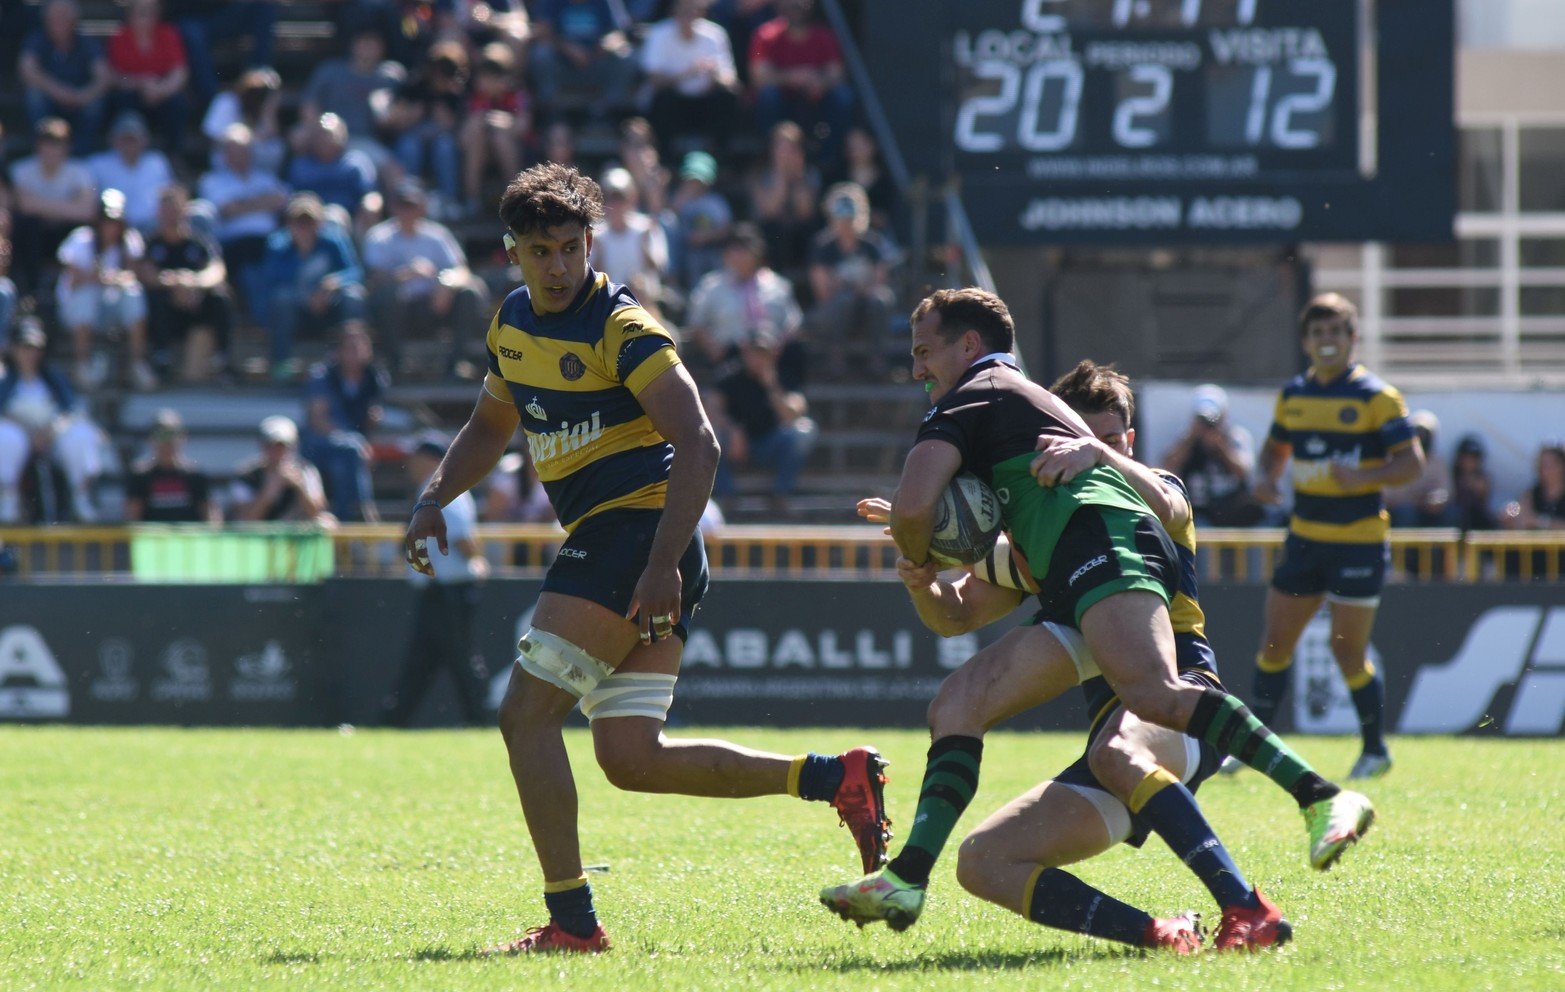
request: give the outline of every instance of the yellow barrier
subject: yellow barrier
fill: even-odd
[[[887,580],[895,576],[896,550],[877,526],[731,525],[706,540],[713,573],[718,576]],[[1461,533],[1453,529],[1396,529],[1391,532],[1392,581],[1565,581],[1565,531],[1510,531]],[[0,542],[13,552],[20,579],[131,578],[135,528],[125,525],[0,528]],[[1267,582],[1283,544],[1284,530],[1206,528],[1202,531],[1198,566],[1202,581]],[[326,533],[332,544],[336,576],[401,577],[405,572],[401,523],[342,525]],[[479,543],[499,574],[542,575],[565,537],[561,530],[551,525],[503,524],[479,527]],[[231,525],[215,530],[200,524],[158,529],[158,534],[179,533],[206,538],[190,546],[228,544],[229,535],[270,535],[266,529]]]

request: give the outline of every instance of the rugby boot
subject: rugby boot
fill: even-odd
[[[888,869],[851,883],[824,888],[819,895],[821,904],[845,920],[862,927],[870,922],[883,921],[894,931],[904,931],[915,923],[922,910],[925,899],[925,889],[905,883]]]
[[[843,779],[830,803],[844,825],[850,830],[861,856],[862,870],[867,873],[876,871],[886,864],[891,821],[885,812],[884,789],[887,779],[884,771],[889,764],[874,747],[860,746],[838,756],[844,767]]]
[[[1355,762],[1348,776],[1349,780],[1377,778],[1385,775],[1391,770],[1392,760],[1388,754],[1383,753],[1379,754],[1364,752]]]
[[[1143,934],[1143,947],[1166,950],[1181,956],[1199,953],[1206,937],[1200,925],[1200,913],[1187,911],[1175,917],[1166,919],[1151,919]]]
[[[1309,861],[1312,867],[1323,871],[1332,867],[1340,858],[1347,848],[1362,838],[1375,820],[1375,812],[1369,799],[1361,793],[1343,789],[1335,795],[1307,806],[1303,810],[1310,841]]]
[[[609,949],[611,942],[600,924],[589,937],[578,937],[569,933],[551,919],[547,925],[529,929],[521,938],[484,951],[484,956],[538,953],[600,953]]]
[[[1292,925],[1283,918],[1280,909],[1256,889],[1255,894],[1258,903],[1257,907],[1230,906],[1225,908],[1213,945],[1215,950],[1256,950],[1263,947],[1286,944],[1292,937]]]

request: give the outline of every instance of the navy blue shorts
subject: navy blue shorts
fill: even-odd
[[[1362,544],[1326,543],[1301,538],[1290,532],[1285,541],[1283,552],[1272,579],[1272,586],[1281,592],[1303,596],[1326,594],[1335,599],[1346,601],[1363,600],[1376,601],[1381,593],[1389,560],[1389,543]]]
[[[1106,800],[1123,808],[1123,804],[1098,780],[1089,765],[1087,755],[1095,736],[1079,758],[1053,777],[1053,781],[1079,788],[1097,790]],[[1195,770],[1184,783],[1193,794],[1204,781],[1214,775],[1225,756],[1207,741],[1187,738],[1187,743],[1193,745],[1198,755]],[[1130,832],[1123,842],[1138,848],[1144,844],[1151,831],[1150,825],[1139,815],[1125,810],[1130,822]],[[1206,671],[1193,670],[1180,672],[1179,679],[1205,688],[1217,686],[1216,680]]]
[[[637,583],[645,569],[662,510],[652,509],[617,509],[594,515],[578,525],[561,547],[544,580],[543,591],[578,597],[599,604],[623,617],[628,609]],[[687,626],[709,586],[708,563],[701,535],[697,530],[678,565],[682,581],[681,617],[672,630],[683,642],[687,637]]]

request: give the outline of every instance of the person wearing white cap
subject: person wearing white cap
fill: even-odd
[[[1198,526],[1252,526],[1260,522],[1263,510],[1250,494],[1250,476],[1253,469],[1253,441],[1247,429],[1228,421],[1228,396],[1221,386],[1204,384],[1194,390],[1192,396],[1192,417],[1184,433],[1163,456],[1160,465],[1185,480],[1194,517]]]
[[[29,314],[20,320],[0,382],[0,524],[17,523],[25,515],[20,484],[28,466],[41,458],[61,467],[70,488],[70,516],[82,523],[99,519],[90,492],[103,468],[103,453],[107,445],[100,429],[87,418],[86,412],[63,375],[44,361],[47,341],[40,319]],[[56,509],[47,505],[54,494],[48,486],[39,486],[34,491],[35,512],[27,515],[51,522],[67,517],[63,507]]]
[[[258,458],[240,467],[230,491],[232,519],[240,521],[312,521],[328,524],[334,520],[327,511],[323,485],[318,470],[298,456],[298,430],[293,420],[285,416],[275,415],[262,419],[259,429],[261,450]]]

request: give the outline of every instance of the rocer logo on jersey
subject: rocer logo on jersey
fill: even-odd
[[[568,381],[575,381],[581,379],[586,371],[586,367],[582,359],[573,353],[568,352],[560,357],[559,366],[561,376]]]
[[[523,355],[521,350],[502,345],[498,347],[498,354],[503,358],[515,361],[522,361]]]

